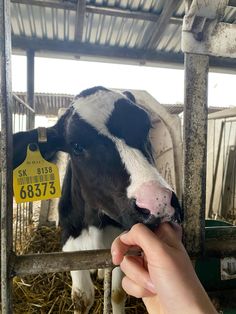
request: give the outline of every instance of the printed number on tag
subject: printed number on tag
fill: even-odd
[[[41,200],[59,197],[61,196],[60,182],[58,169],[56,165],[45,160],[42,156],[37,145],[35,144],[30,144],[27,148],[27,155],[25,161],[13,171],[13,186],[15,199],[17,203]]]

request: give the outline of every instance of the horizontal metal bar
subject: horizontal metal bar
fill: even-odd
[[[222,110],[212,113],[208,115],[208,120],[219,119],[229,118],[234,117],[236,116],[236,108],[231,108],[223,110]]]
[[[97,250],[95,251],[64,252],[63,252],[36,254],[13,256],[12,261],[13,264],[12,275],[22,276],[27,275],[43,273],[50,273],[66,271],[75,270],[93,269],[104,268],[108,268],[113,266],[111,258],[110,250]]]
[[[144,64],[154,66],[183,67],[183,62],[184,58],[182,53],[177,53],[157,51],[151,51],[147,53],[144,49],[109,47],[100,45],[83,43],[78,43],[69,41],[65,41],[34,38],[29,38],[25,36],[16,36],[12,35],[12,44],[15,49],[14,53],[19,53],[18,49],[26,51],[29,46],[37,52],[37,56],[42,55],[52,56],[52,52],[54,57],[63,55],[69,58],[79,58],[82,60],[84,55],[85,57],[97,61],[100,57],[103,62],[111,62],[109,61],[120,63],[128,61],[131,64]],[[215,71],[219,72],[236,73],[236,59],[222,58],[210,57],[210,66]],[[146,58],[144,61],[143,56],[146,52]]]
[[[12,266],[12,276],[20,276],[44,273],[64,272],[65,271],[76,270],[93,269],[113,267],[110,250],[105,250],[88,251],[70,252],[61,252],[37,254],[21,255],[17,256],[13,254],[11,262]],[[236,227],[210,227],[206,229],[206,238],[205,245],[206,251],[204,256],[211,257],[236,256]],[[130,255],[136,255],[136,252],[131,252]],[[191,256],[196,258],[196,255]]]
[[[232,256],[236,257],[236,227],[231,227],[227,226],[225,227],[208,227],[207,226],[205,236],[206,234],[205,247],[206,251],[205,255],[211,257],[225,257]]]
[[[27,108],[25,109],[27,109],[33,113],[35,113],[35,110],[33,109],[28,105],[20,98],[16,95],[14,94],[13,93],[13,98],[18,102],[24,106]]]
[[[227,58],[236,58],[236,24],[230,24],[221,22],[216,24],[215,28],[210,27],[205,30],[203,34],[203,39],[200,41],[196,39],[193,33],[187,30],[186,31],[183,25],[182,38],[182,51],[186,53],[190,53],[207,55],[212,56]],[[186,18],[185,18],[183,24],[186,25]]]
[[[236,7],[236,0],[229,0],[228,6]]]
[[[224,239],[235,239],[236,241],[236,226],[216,226],[214,227],[206,227],[205,230],[206,240],[212,241],[210,240],[214,238],[218,239],[218,241],[220,241]],[[236,247],[235,248],[236,250]]]

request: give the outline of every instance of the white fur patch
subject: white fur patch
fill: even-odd
[[[109,118],[111,114],[114,109],[114,105],[117,100],[122,98],[121,94],[109,91],[99,90],[97,92],[91,95],[84,97],[79,98],[73,103],[73,107],[77,110],[76,111],[81,117],[83,119],[95,128],[100,133],[107,135],[108,131],[106,127],[106,122]]]
[[[170,190],[172,190],[168,183],[164,180],[155,167],[151,165],[140,151],[127,145],[125,141],[114,136],[107,130],[106,123],[114,109],[114,104],[118,99],[127,98],[121,94],[110,91],[99,90],[96,93],[84,98],[78,98],[73,105],[77,112],[81,117],[83,119],[91,125],[100,133],[106,136],[113,141],[120,155],[122,161],[127,171],[130,175],[130,185],[127,189],[127,197],[130,198],[135,197],[135,191],[144,183],[151,181],[157,181],[162,186]]]
[[[122,160],[127,170],[130,175],[130,181],[131,183],[127,189],[127,196],[130,198],[135,197],[135,192],[143,183],[152,181],[156,181],[162,186],[170,190],[172,190],[168,184],[159,173],[155,167],[151,165],[148,161],[139,150],[130,147],[122,140],[116,138],[114,140]]]
[[[110,226],[107,227],[101,230],[93,226],[89,226],[88,229],[83,229],[81,235],[76,238],[70,237],[66,242],[63,247],[63,251],[66,252],[72,251],[91,250],[110,248],[111,245],[114,239],[120,234],[122,230],[116,227]]]
[[[101,230],[95,227],[91,226],[87,229],[84,229],[79,237],[75,238],[71,237],[68,239],[63,247],[64,252],[72,251],[91,250],[110,248],[113,241],[122,231],[121,229],[112,226],[108,226]],[[88,314],[90,309],[94,302],[94,289],[89,270],[80,270],[76,271],[71,271],[72,281],[72,297],[74,301],[79,298],[84,302],[87,306],[83,313]],[[118,269],[112,279],[112,289],[120,291],[121,289],[121,279],[122,277]],[[113,314],[119,314],[124,313],[124,305],[125,297],[123,301],[118,304],[113,303]]]

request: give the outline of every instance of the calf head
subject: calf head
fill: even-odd
[[[130,93],[122,94],[100,87],[96,87],[85,91],[76,97],[70,107],[54,126],[47,129],[47,143],[39,143],[40,150],[46,159],[50,159],[58,150],[70,153],[73,191],[79,190],[80,195],[86,204],[102,212],[125,228],[129,228],[134,224],[140,222],[152,227],[164,221],[181,221],[181,210],[177,198],[171,188],[158,172],[154,165],[151,146],[149,139],[149,132],[151,128],[150,118],[147,112],[136,104],[134,97]],[[14,145],[15,149],[14,160],[14,167],[24,160],[27,143],[38,142],[37,130],[22,132],[14,135]]]

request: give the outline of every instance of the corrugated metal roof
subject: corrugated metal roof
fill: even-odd
[[[156,64],[163,62],[172,63],[183,63],[183,57],[181,50],[181,33],[182,19],[184,15],[184,0],[80,0],[76,1],[48,0],[12,0],[12,29],[13,47],[15,51],[30,49],[36,50],[38,54],[45,55],[52,50],[54,56],[81,57],[90,57],[94,60],[99,57],[108,58],[115,61],[120,60],[137,63],[150,62]],[[231,23],[236,23],[236,7],[227,7],[224,22]]]
[[[61,108],[68,108],[75,96],[76,95],[59,94],[37,93],[35,95],[35,111],[37,115],[42,115],[51,116],[49,115],[57,116],[58,114],[58,110]],[[179,114],[183,112],[184,106],[183,104],[162,104],[167,110],[169,113],[174,114]],[[210,107],[209,106],[208,111],[210,113],[226,109],[225,107]],[[26,103],[27,99],[27,97],[26,93],[20,92],[19,92],[15,94],[20,98]]]

